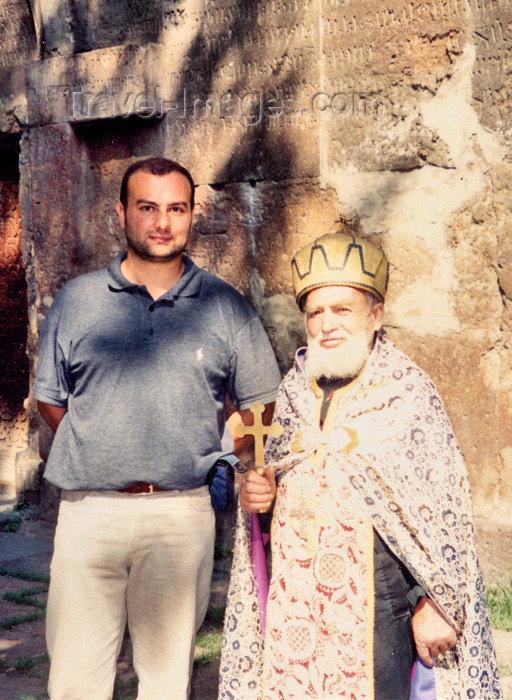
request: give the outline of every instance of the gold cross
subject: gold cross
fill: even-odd
[[[263,474],[265,469],[264,454],[264,436],[271,435],[277,438],[283,433],[283,427],[278,423],[273,423],[269,426],[263,425],[262,419],[262,415],[265,409],[264,405],[260,401],[256,401],[250,408],[254,418],[254,424],[251,426],[246,426],[242,423],[238,423],[234,429],[237,436],[242,438],[247,435],[254,435],[255,469],[259,474]]]
[[[301,494],[301,499],[298,507],[290,512],[291,517],[299,519],[299,535],[301,539],[307,540],[308,536],[308,530],[309,520],[316,520],[316,515],[315,511],[308,507],[307,501],[304,497],[304,494]]]

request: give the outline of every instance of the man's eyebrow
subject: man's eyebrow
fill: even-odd
[[[143,198],[136,200],[136,205],[142,204],[146,204],[158,207],[159,205],[158,203],[150,200],[142,199]],[[168,206],[187,206],[188,202],[184,201],[178,201],[176,202],[172,202],[167,205]]]

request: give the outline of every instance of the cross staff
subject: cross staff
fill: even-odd
[[[269,426],[263,425],[262,419],[262,415],[265,409],[264,405],[260,401],[256,401],[250,408],[254,418],[254,424],[251,426],[246,426],[242,423],[238,423],[234,429],[237,436],[242,438],[247,435],[254,435],[255,469],[259,475],[263,475],[265,470],[264,453],[264,436],[271,435],[277,438],[283,433],[283,427],[278,423],[273,423]]]

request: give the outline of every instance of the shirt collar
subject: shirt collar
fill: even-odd
[[[201,286],[201,278],[199,274],[199,269],[188,256],[184,255],[182,257],[185,267],[181,276],[174,286],[160,298],[174,299],[179,296],[186,297],[194,296],[198,294]],[[127,255],[126,250],[115,257],[111,262],[107,269],[109,274],[109,288],[116,291],[128,291],[140,288],[145,288],[145,286],[130,282],[123,274],[121,270],[121,263],[126,259]]]

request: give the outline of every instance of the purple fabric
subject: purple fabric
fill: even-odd
[[[435,673],[434,667],[427,667],[418,657],[413,667],[411,678],[411,685],[410,700],[436,700]]]
[[[263,633],[265,632],[266,620],[266,607],[269,585],[268,576],[264,546],[269,541],[269,535],[260,533],[261,531],[257,514],[251,514],[251,559],[253,575],[256,583],[261,625]]]

